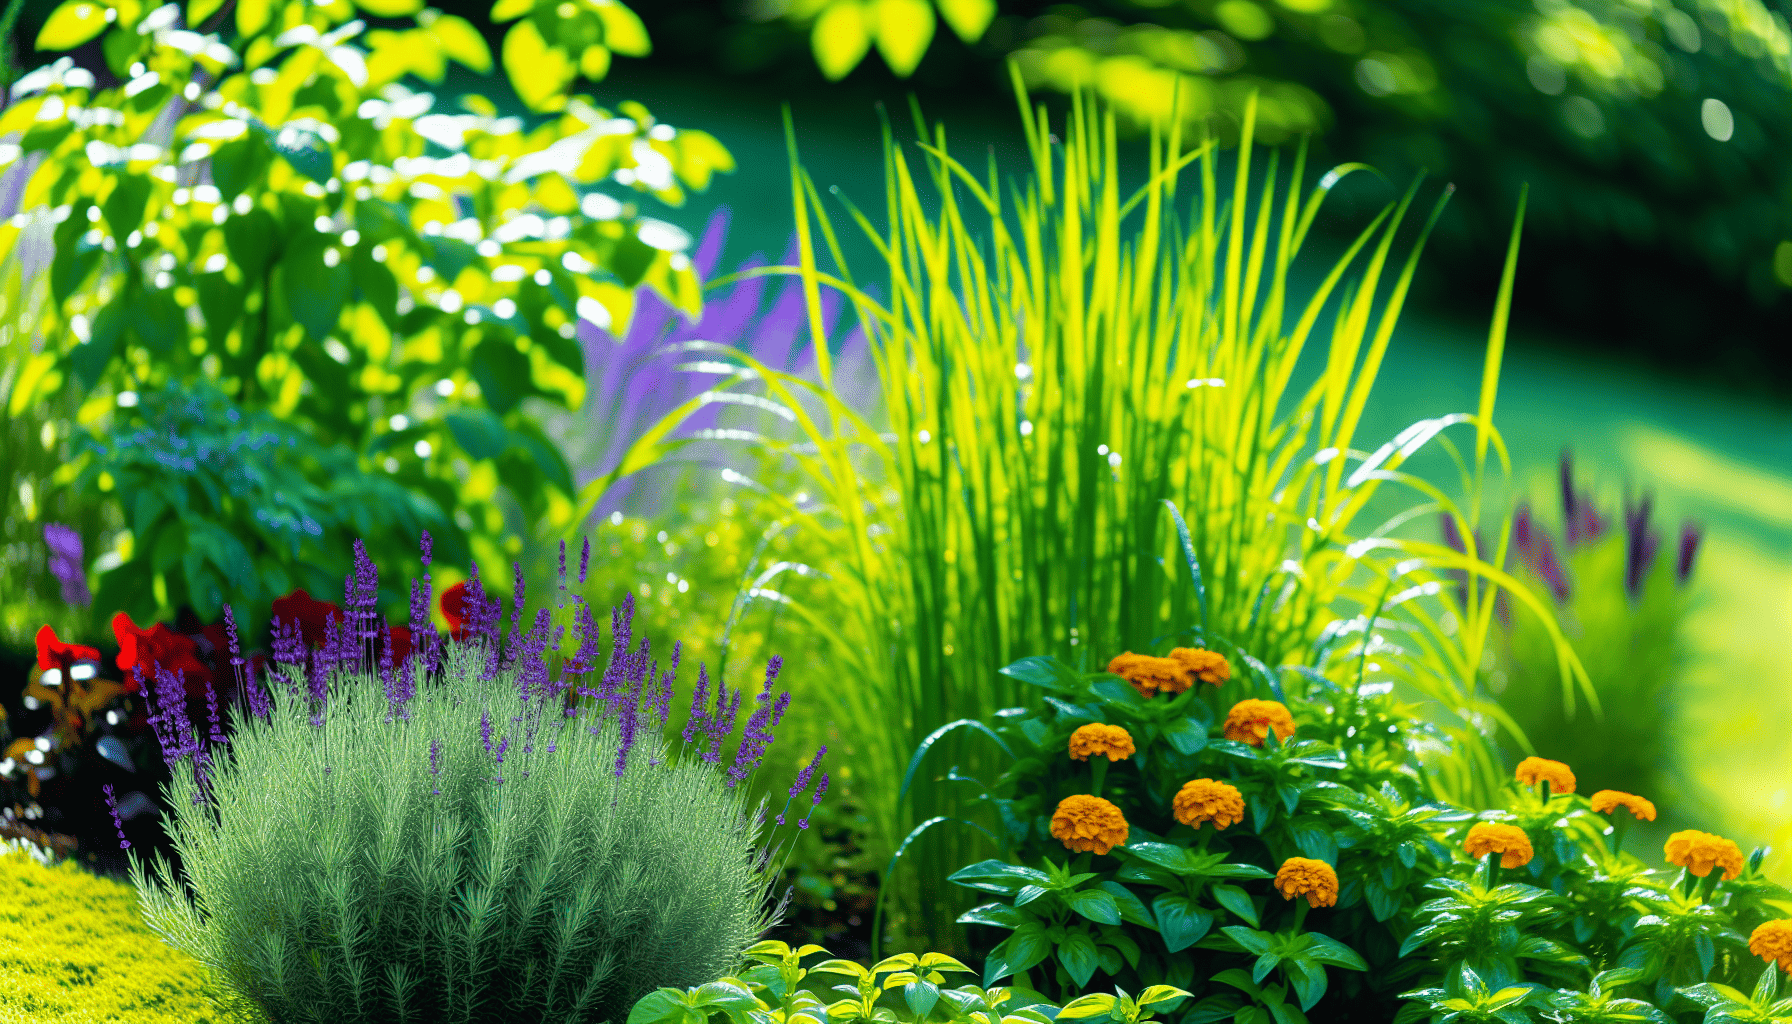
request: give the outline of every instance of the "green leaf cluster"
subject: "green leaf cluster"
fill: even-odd
[[[610,112],[559,84],[548,117],[506,117],[477,95],[450,112],[412,84],[442,80],[448,60],[486,72],[492,57],[469,21],[404,0],[360,5],[386,27],[370,28],[351,3],[245,0],[224,20],[215,2],[147,8],[133,0],[110,4],[64,3],[47,21],[40,46],[65,49],[98,38],[116,84],[108,87],[64,57],[23,76],[0,123],[0,164],[26,163],[20,215],[0,228],[0,251],[9,251],[29,224],[49,224],[55,252],[43,272],[49,292],[32,328],[47,341],[11,391],[12,408],[33,409],[68,381],[90,396],[77,417],[97,445],[144,426],[128,398],[204,378],[246,413],[267,412],[293,426],[309,445],[352,452],[354,463],[337,469],[436,497],[458,549],[497,564],[521,542],[505,540],[504,508],[526,523],[566,525],[575,485],[564,457],[524,410],[532,402],[577,409],[585,391],[579,320],[621,330],[630,319],[635,288],[651,286],[688,313],[701,302],[683,233],[639,213],[634,193],[676,204],[734,163],[714,137],[661,124],[634,102]],[[627,8],[611,3],[546,5],[528,16],[563,51],[601,21],[616,52],[644,52],[645,41]],[[547,67],[546,59],[509,64],[513,80]],[[137,560],[154,546],[132,534]],[[247,578],[241,562],[219,572]]]

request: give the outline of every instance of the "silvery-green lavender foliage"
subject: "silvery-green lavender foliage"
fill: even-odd
[[[276,672],[245,687],[248,705],[228,747],[205,744],[185,722],[163,723],[176,739],[171,834],[185,864],[186,890],[165,871],[149,882],[141,860],[131,865],[149,927],[206,965],[275,1023],[620,1021],[638,998],[658,987],[701,984],[728,973],[778,913],[768,905],[770,846],[764,806],[747,806],[748,781],[789,701],[774,696],[775,658],[730,765],[721,754],[741,710],[741,691],[709,693],[700,671],[692,725],[669,739],[665,729],[679,649],[663,674],[645,639],[632,649],[631,602],[613,612],[608,665],[590,605],[572,598],[574,654],[556,675],[542,655],[563,637],[544,607],[525,631],[520,592],[509,643],[500,645],[500,606],[473,583],[465,632],[457,641],[418,629],[418,650],[396,667],[387,646],[373,659],[371,639],[385,629],[374,607],[375,571],[359,549],[345,623],[312,651],[289,624],[276,624]],[[413,615],[428,622],[428,577],[413,589]]]

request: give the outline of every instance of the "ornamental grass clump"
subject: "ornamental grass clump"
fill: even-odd
[[[423,630],[401,661],[372,600],[378,580],[360,551],[342,616],[326,618],[323,643],[311,649],[297,624],[276,622],[276,669],[248,687],[229,747],[207,744],[186,727],[172,786],[170,832],[186,869],[185,882],[131,863],[149,926],[206,966],[274,1022],[589,1022],[621,1020],[638,997],[660,986],[701,984],[727,973],[778,914],[767,900],[773,851],[764,803],[750,803],[751,778],[788,703],[774,698],[776,658],[758,695],[716,686],[713,710],[699,693],[695,733],[667,733],[679,647],[663,663],[645,638],[635,642],[630,601],[613,612],[608,639],[580,598],[570,637],[551,634],[547,608],[526,619],[521,591],[506,643],[498,603],[471,580],[465,603],[474,610],[459,640]],[[563,639],[574,653],[552,672],[543,653]],[[428,577],[413,592],[413,610],[429,608]],[[740,719],[747,723],[736,750],[725,751]]]

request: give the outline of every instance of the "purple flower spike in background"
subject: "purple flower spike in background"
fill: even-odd
[[[108,808],[116,830],[121,850],[129,850],[131,846],[122,827],[122,822],[114,794],[113,785],[107,784],[102,787]]]
[[[1551,593],[1559,604],[1564,604],[1569,600],[1571,593],[1570,582],[1565,568],[1560,561],[1555,544],[1550,536],[1539,534],[1535,560],[1533,566],[1548,586]]]
[[[1643,584],[1654,561],[1660,545],[1660,535],[1650,524],[1653,502],[1653,494],[1646,490],[1634,506],[1627,497],[1624,509],[1626,536],[1626,559],[1625,582],[1626,591],[1633,600],[1640,598]]]
[[[1676,584],[1682,586],[1688,582],[1703,535],[1703,528],[1691,520],[1683,523],[1680,534],[1676,567]]]
[[[1574,482],[1571,455],[1565,451],[1560,462],[1560,481],[1564,519],[1564,539],[1569,549],[1596,541],[1605,535],[1610,527],[1609,518],[1601,515],[1594,507],[1591,494],[1579,491]]]
[[[45,541],[50,551],[49,568],[61,583],[63,600],[71,605],[84,607],[91,603],[92,597],[85,575],[83,542],[78,532],[67,526],[55,523],[46,523],[44,527]]]

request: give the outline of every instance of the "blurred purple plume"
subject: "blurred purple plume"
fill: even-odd
[[[1610,526],[1610,517],[1602,516],[1593,506],[1591,494],[1578,491],[1574,481],[1571,454],[1564,450],[1560,465],[1560,482],[1563,506],[1564,538],[1569,549],[1595,541],[1606,534]]]
[[[1625,583],[1626,591],[1633,600],[1640,598],[1643,584],[1658,552],[1661,541],[1660,535],[1650,524],[1653,502],[1653,494],[1645,490],[1635,505],[1626,497],[1624,509],[1626,536],[1626,556]]]
[[[700,340],[732,346],[772,368],[815,379],[815,363],[800,282],[791,277],[749,277],[705,298],[701,319],[691,322],[647,288],[637,292],[635,312],[626,335],[620,339],[582,320],[580,326],[590,388],[587,411],[594,438],[577,470],[581,485],[610,471],[636,439],[663,416],[725,379],[725,371],[676,369],[688,363],[724,361],[715,354],[698,355],[677,350],[678,343]],[[875,378],[863,330],[855,326],[836,351],[834,377],[841,382],[867,382],[864,394],[848,394],[849,402],[863,411],[876,392]],[[653,489],[638,474],[616,482],[595,508],[594,515],[651,513]],[[726,206],[713,213],[694,254],[693,263],[703,279],[713,278],[724,244],[730,217]],[[724,404],[716,403],[696,411],[678,430],[679,437],[724,426]],[[835,335],[842,303],[840,294],[826,289],[821,294],[823,319],[829,338]],[[712,443],[693,446],[696,462],[718,464],[734,450]],[[764,256],[754,255],[735,269],[737,273],[768,265]],[[782,265],[795,265],[797,249],[793,237]]]
[[[1702,540],[1703,528],[1694,522],[1689,520],[1682,524],[1679,540],[1678,555],[1676,565],[1676,585],[1684,586],[1689,580],[1699,546]]]
[[[92,598],[85,575],[83,542],[78,532],[72,528],[58,523],[45,523],[44,538],[50,552],[49,568],[61,583],[63,599],[69,604],[77,606],[90,605]]]

